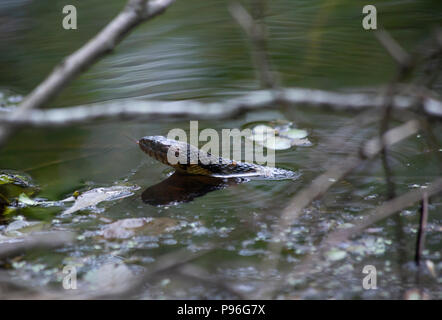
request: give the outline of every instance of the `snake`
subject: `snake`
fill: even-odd
[[[176,169],[177,172],[193,175],[209,176],[219,178],[233,178],[254,177],[278,180],[295,178],[297,174],[293,171],[269,166],[264,166],[253,163],[237,161],[213,155],[192,145],[185,142],[167,138],[163,136],[144,136],[136,142],[142,150],[151,157],[163,163]]]

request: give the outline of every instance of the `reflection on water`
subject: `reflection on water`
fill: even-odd
[[[204,196],[207,193],[225,188],[229,186],[233,186],[245,181],[244,179],[223,179],[206,176],[181,174],[175,172],[171,176],[159,183],[146,189],[141,196],[143,202],[151,205],[158,206],[182,203],[189,202],[198,197]]]
[[[111,53],[70,85],[52,105],[71,105],[115,98],[136,97],[163,99],[216,99],[259,88],[244,35],[227,10],[228,0],[191,0],[183,2],[177,1],[165,14],[154,21],[141,25]],[[365,31],[361,26],[361,9],[365,2],[350,0],[328,1],[319,0],[303,1],[280,0],[267,2],[266,22],[269,30],[269,54],[275,67],[281,75],[284,86],[302,86],[328,89],[335,87],[368,86],[388,81],[390,72],[395,67],[394,63],[370,32]],[[2,24],[0,35],[0,47],[6,49],[0,51],[0,86],[10,87],[21,93],[31,90],[67,54],[77,49],[101,29],[124,6],[125,0],[97,0],[92,7],[86,2],[76,3],[79,18],[77,31],[66,31],[61,26],[61,10],[66,1],[22,1],[0,1],[0,20]],[[431,26],[440,22],[441,1],[411,0],[407,1],[373,1],[382,15],[382,22],[395,38],[407,48],[420,40]]]
[[[99,214],[84,210],[70,218],[54,219],[44,228],[74,231],[79,235],[75,244],[60,251],[22,257],[12,267],[12,272],[27,285],[59,284],[59,266],[72,262],[79,265],[79,274],[85,274],[111,257],[122,257],[127,265],[147,267],[165,253],[179,249],[197,252],[207,243],[225,241],[225,247],[201,264],[212,274],[243,285],[239,289],[248,293],[260,288],[255,284],[264,278],[258,266],[268,255],[266,249],[271,240],[272,227],[284,207],[296,192],[321,173],[329,160],[339,161],[345,156],[344,143],[356,147],[364,140],[377,134],[378,129],[371,125],[363,126],[351,115],[325,111],[283,109],[277,112],[251,112],[238,118],[222,121],[200,121],[200,128],[238,128],[251,121],[284,119],[308,130],[313,146],[292,148],[277,152],[277,165],[295,171],[301,170],[303,176],[297,181],[253,181],[223,180],[206,177],[182,177],[176,174],[165,178],[165,166],[141,154],[136,146],[129,145],[122,132],[135,136],[164,135],[172,128],[188,129],[188,122],[156,122],[120,121],[46,130],[26,128],[11,139],[7,147],[0,152],[1,169],[25,170],[43,190],[38,196],[53,200],[63,199],[74,191],[110,185],[120,180],[147,188],[141,195],[108,204]],[[136,97],[151,99],[199,99],[217,101],[259,88],[243,33],[230,16],[224,0],[190,0],[176,2],[165,15],[141,26],[106,57],[77,79],[50,106],[74,105],[117,98]],[[391,79],[394,62],[369,32],[361,28],[361,9],[365,1],[343,0],[314,0],[310,1],[268,0],[269,54],[284,86],[299,86],[325,89],[380,85]],[[66,1],[0,1],[0,85],[26,95],[65,55],[77,49],[109,21],[127,1],[113,0],[96,0],[94,5],[78,0],[79,30],[70,32],[61,29],[61,10]],[[398,271],[402,266],[397,257],[394,222],[387,221],[377,225],[359,241],[348,243],[347,256],[323,274],[316,274],[314,281],[301,277],[293,281],[294,295],[288,292],[287,298],[401,298],[396,289],[414,287],[414,270],[406,270],[406,281],[398,280]],[[373,161],[338,183],[319,201],[314,202],[288,231],[282,264],[290,268],[313,251],[328,232],[359,222],[361,216],[384,201],[384,177],[380,162]],[[373,1],[382,15],[382,23],[406,49],[414,47],[435,23],[440,23],[441,1],[411,0],[407,1]],[[398,193],[425,186],[441,168],[433,156],[442,151],[429,147],[419,135],[403,142],[390,152]],[[173,233],[137,236],[121,241],[96,240],[95,234],[105,223],[130,218],[150,218],[160,216],[176,220],[179,226]],[[426,241],[427,258],[441,271],[440,198],[434,197]],[[204,287],[172,282],[148,293],[147,297],[218,298],[219,294]],[[372,292],[362,290],[360,283],[362,266],[374,263],[383,274],[383,289]],[[411,207],[401,213],[406,233],[405,246],[414,248],[418,207]],[[44,221],[45,211],[31,216],[19,208],[12,218]],[[426,285],[433,298],[440,297],[440,282],[429,277]],[[337,129],[352,122],[357,124],[357,131],[335,135]],[[334,148],[328,142],[329,138],[343,143]],[[271,276],[279,277],[279,270],[271,270]],[[440,92],[441,80],[434,87]],[[439,128],[434,135],[442,136]],[[7,226],[0,226],[0,234]]]

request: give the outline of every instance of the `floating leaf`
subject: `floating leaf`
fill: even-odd
[[[287,131],[280,132],[280,136],[286,137],[290,139],[301,139],[307,137],[308,134],[306,130],[296,129],[291,129]]]
[[[255,134],[264,134],[271,133],[276,131],[275,129],[269,126],[265,125],[257,125],[257,126],[253,128],[252,132]]]
[[[132,237],[135,233],[135,229],[139,229],[149,222],[146,218],[132,218],[130,219],[123,219],[107,225],[103,228],[102,234],[104,238],[109,239],[113,238],[124,239]]]
[[[96,290],[103,294],[107,294],[110,292],[114,294],[121,292],[123,292],[132,286],[137,279],[139,279],[129,268],[126,264],[122,263],[106,263],[98,268],[91,270],[85,274],[84,279],[89,285],[89,290]]]
[[[292,123],[285,120],[274,120],[274,121],[255,123],[244,126],[245,128],[253,126],[252,129],[252,135],[248,138],[269,149],[280,150],[288,149],[294,146],[310,146],[311,142],[307,139],[308,133],[306,130],[292,128]]]
[[[21,193],[19,196],[18,201],[23,204],[31,206],[37,205],[38,203],[38,202],[29,198],[29,196],[24,193]]]
[[[0,174],[0,185],[7,184],[13,184],[20,187],[25,188],[34,187],[34,185],[31,181],[30,177],[24,174],[10,171],[2,171]]]
[[[5,216],[11,215],[15,213],[17,210],[17,208],[15,207],[5,207],[1,213]]]
[[[83,193],[76,198],[70,197],[64,200],[65,202],[70,201],[75,201],[74,205],[66,210],[61,214],[66,215],[71,214],[77,211],[85,209],[89,207],[93,207],[101,202],[106,201],[111,201],[120,199],[131,196],[135,193],[132,193],[140,188],[137,186],[114,186],[106,188],[103,187],[90,190]]]
[[[310,146],[313,144],[306,138],[304,139],[295,139],[291,140],[292,147],[293,146]]]
[[[0,185],[5,184],[9,184],[14,182],[13,176],[12,178],[10,175],[4,174],[0,174]]]
[[[347,254],[345,251],[336,249],[332,249],[326,253],[326,256],[329,261],[336,261],[344,259],[347,255]]]
[[[166,232],[173,229],[178,223],[178,221],[173,219],[164,217],[158,218],[132,218],[119,220],[105,226],[101,233],[102,236],[107,239],[125,239],[129,238],[133,236],[137,233],[156,235]]]
[[[288,149],[291,147],[291,143],[289,139],[278,137],[273,138],[275,139],[267,139],[263,145],[267,148],[277,150],[283,150]]]
[[[5,234],[9,236],[14,235],[21,235],[24,233],[28,233],[38,231],[40,231],[47,225],[43,222],[39,221],[39,222],[35,221],[17,220],[12,222],[6,227]]]
[[[8,198],[10,199],[18,196],[22,193],[25,193],[29,195],[36,193],[38,189],[30,177],[23,173],[18,172],[9,170],[2,170],[0,173],[0,194],[2,194],[4,198]]]
[[[259,125],[255,127],[254,127],[252,131],[252,134],[251,139],[256,141],[258,142],[262,142],[266,141],[269,136],[274,136],[277,134],[276,133],[275,129],[265,125]]]

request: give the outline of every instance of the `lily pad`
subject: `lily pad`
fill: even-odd
[[[294,146],[310,146],[311,142],[306,138],[308,134],[307,130],[292,128],[293,123],[283,120],[274,120],[276,121],[261,122],[257,122],[244,126],[244,128],[251,128],[252,134],[247,138],[266,148],[276,150],[283,150],[288,149]]]
[[[290,129],[290,130],[283,132],[280,133],[280,136],[286,137],[290,139],[300,139],[304,138],[308,136],[308,134],[306,130],[296,129]]]
[[[291,147],[291,143],[289,139],[284,138],[276,136],[274,139],[267,139],[263,145],[267,148],[277,150],[283,150],[288,149]]]
[[[255,134],[265,134],[274,133],[276,132],[275,128],[269,127],[271,126],[264,125],[260,124],[262,125],[258,125],[253,128],[252,131]]]

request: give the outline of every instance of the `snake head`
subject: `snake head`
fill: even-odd
[[[150,156],[167,165],[178,168],[182,167],[178,165],[177,160],[181,163],[186,163],[187,157],[187,151],[188,145],[185,143],[167,138],[162,136],[145,136],[137,141],[137,143],[142,150]]]

